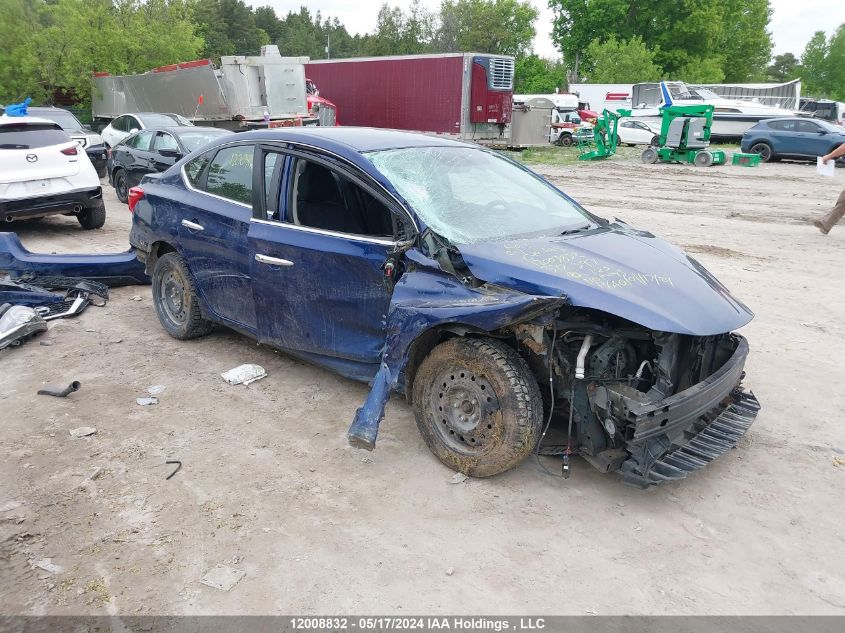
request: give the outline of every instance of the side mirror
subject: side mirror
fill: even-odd
[[[130,130],[130,134],[133,134],[138,132],[140,130],[137,128],[133,128]]]
[[[176,149],[161,149],[158,153],[162,156],[172,158],[181,158],[182,155],[180,151]]]

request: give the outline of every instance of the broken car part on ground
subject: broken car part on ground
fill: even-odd
[[[250,132],[208,146],[133,189],[131,242],[152,278],[155,308],[165,330],[177,339],[196,338],[220,324],[346,376],[373,384],[348,433],[354,446],[373,449],[390,392],[402,391],[413,405],[419,429],[431,451],[447,466],[473,476],[490,476],[513,467],[535,451],[583,456],[602,471],[619,471],[628,483],[643,486],[685,476],[734,446],[753,421],[760,405],[741,385],[749,345],[733,331],[749,322],[754,315],[694,259],[650,233],[594,216],[531,171],[480,147],[421,135],[373,129],[317,128],[297,130]]]

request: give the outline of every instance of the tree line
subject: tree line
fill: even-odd
[[[782,80],[802,73],[807,91],[823,96],[845,98],[840,87],[845,85],[845,24],[829,39],[821,31],[812,38],[800,59],[790,53],[771,60],[772,42],[768,27],[772,12],[769,0],[548,0],[554,16],[553,38],[561,57],[544,60],[531,50],[539,13],[529,0],[445,0],[432,12],[415,0],[405,8],[383,3],[372,32],[352,35],[340,20],[305,7],[279,16],[271,6],[253,7],[240,0],[0,0],[0,103],[9,103],[30,95],[37,102],[90,100],[90,74],[99,71],[121,74],[144,72],[154,67],[192,59],[237,54],[257,54],[263,44],[276,43],[283,55],[307,56],[313,59],[468,51],[514,55],[516,59],[516,92],[545,93],[565,88],[569,82],[628,83],[666,78],[705,83]]]

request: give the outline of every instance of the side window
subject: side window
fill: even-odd
[[[130,131],[135,130],[140,130],[142,127],[138,121],[138,120],[131,116],[127,116],[125,126],[126,126],[126,131],[132,132]]]
[[[205,187],[206,192],[243,204],[252,205],[252,186],[254,145],[240,145],[220,149],[209,164]]]
[[[179,150],[178,145],[175,139],[171,134],[164,132],[160,132],[156,135],[154,148],[156,151],[165,150]]]
[[[285,162],[285,156],[276,152],[268,152],[264,154],[264,194],[266,215],[267,219],[280,220],[279,205],[279,189],[282,178],[283,169]]]
[[[207,152],[189,161],[185,166],[185,173],[192,187],[198,187],[203,171],[210,161],[211,152]]]
[[[344,175],[317,163],[297,158],[293,171],[288,219],[294,224],[332,231],[360,235],[384,237],[392,237],[394,233],[391,213],[382,202]]]
[[[779,121],[769,121],[768,126],[773,129],[780,131],[795,132],[796,130],[796,122],[792,120],[781,120]]]
[[[817,134],[824,130],[818,124],[811,121],[797,121],[798,131],[802,132],[809,133]]]
[[[128,132],[129,130],[127,123],[127,117],[121,116],[113,120],[111,124],[113,129],[119,131]]]
[[[145,151],[149,150],[153,134],[152,132],[142,131],[129,139],[127,142],[127,146],[137,149]]]

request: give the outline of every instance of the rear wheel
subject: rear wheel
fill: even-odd
[[[214,325],[203,318],[199,306],[199,302],[195,286],[182,258],[176,252],[169,252],[158,258],[154,266],[152,280],[153,301],[160,322],[169,335],[177,339],[184,340],[200,337],[210,332]]]
[[[82,228],[86,230],[99,229],[104,225],[106,217],[105,203],[101,200],[95,200],[92,205],[77,214],[77,219]]]
[[[471,476],[484,477],[498,474],[516,466],[532,453],[539,439],[542,426],[543,405],[538,386],[526,363],[515,350],[500,342],[490,339],[454,338],[439,345],[423,360],[414,379],[412,396],[418,429],[429,449],[448,467]]]
[[[659,147],[660,143],[660,136],[658,135],[654,135],[650,141],[650,146],[655,147]]]
[[[750,153],[759,155],[762,162],[770,162],[773,158],[773,151],[771,146],[767,143],[763,142],[759,142],[751,146]]]
[[[648,164],[655,164],[658,160],[658,154],[656,150],[652,147],[648,147],[642,152],[641,157],[642,162]]]
[[[705,167],[711,166],[713,164],[714,160],[713,154],[710,152],[705,150],[697,153],[694,158],[694,163],[696,166]]]
[[[122,169],[118,169],[114,172],[113,177],[114,187],[116,195],[120,202],[126,204],[128,201],[128,184],[125,171]]]

